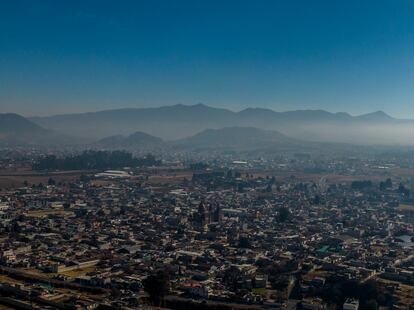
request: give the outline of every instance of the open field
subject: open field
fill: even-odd
[[[58,273],[69,277],[75,278],[79,276],[83,276],[90,272],[92,272],[96,270],[96,267],[94,266],[90,267],[76,270],[62,272]]]
[[[259,177],[266,178],[267,176],[271,177],[274,176],[277,180],[281,181],[285,181],[289,180],[293,178],[297,180],[304,181],[310,181],[316,182],[324,178],[327,183],[350,183],[354,181],[363,180],[370,180],[374,182],[378,182],[383,181],[386,177],[382,175],[350,175],[327,173],[309,173],[294,171],[283,171],[273,170],[265,173],[261,172],[254,172],[242,171],[241,174],[244,179],[247,172],[254,177]]]
[[[37,185],[41,183],[47,185],[49,178],[53,178],[57,183],[62,182],[62,183],[74,181],[80,178],[83,173],[87,173],[89,174],[97,171],[67,171],[46,173],[24,170],[26,171],[0,171],[0,190],[5,189],[11,189],[24,186],[25,180],[29,186],[33,185]],[[180,182],[185,178],[191,180],[193,173],[187,170],[188,171],[172,172],[164,172],[152,175],[148,178],[147,182],[154,185],[169,184],[175,184]],[[94,180],[93,183],[96,186],[107,186],[115,182],[112,180]],[[133,177],[130,181],[134,181]]]
[[[75,214],[71,211],[67,211],[60,209],[46,209],[48,210],[43,210],[29,211],[25,213],[26,216],[31,217],[44,217],[50,215],[54,215],[71,216]]]
[[[148,182],[151,184],[173,184],[181,182],[184,178],[191,180],[193,173],[190,171],[184,171],[182,172],[178,172],[161,174],[153,175],[149,177]]]
[[[403,211],[414,211],[414,205],[402,204],[400,204],[398,208],[398,210]]]
[[[25,180],[29,186],[33,185],[44,184],[48,183],[49,178],[53,178],[57,183],[62,182],[70,182],[79,179],[82,173],[88,173],[85,171],[71,171],[53,172],[47,173],[34,171],[30,170],[20,171],[6,171],[2,170],[4,171],[0,171],[0,189],[9,189],[16,188],[24,186]]]
[[[398,286],[397,290],[395,295],[402,304],[407,305],[414,305],[414,286],[410,285],[401,284],[400,282],[393,281],[380,278],[379,277],[378,281],[387,285],[392,284],[397,284]]]
[[[98,179],[91,181],[92,186],[99,187],[109,186],[110,185],[114,183],[114,181],[110,180],[105,180]]]
[[[411,178],[414,174],[414,169],[412,168],[392,168],[388,170],[391,175],[402,177],[405,178]]]
[[[40,270],[35,268],[25,269],[24,270],[31,273],[41,275],[39,276],[45,277],[52,278],[58,275],[63,275],[65,276],[75,278],[73,277],[83,276],[90,272],[92,272],[96,271],[96,266],[90,266],[92,267],[83,268],[75,270],[55,273],[45,273]],[[0,273],[0,283],[1,281],[1,277],[2,275]]]
[[[36,269],[26,269],[21,271],[22,272],[39,279],[41,283],[48,283],[45,285],[52,287],[52,293],[49,297],[45,297],[46,300],[56,302],[67,302],[70,296],[77,296],[80,300],[89,301],[97,301],[101,300],[109,294],[105,291],[99,292],[95,292],[91,293],[83,290],[81,286],[77,287],[73,287],[69,285],[67,287],[64,285],[54,285],[55,280],[52,279],[56,274],[52,273],[48,274],[43,273]],[[14,286],[35,286],[39,284],[31,279],[24,279],[15,276],[1,273],[0,276],[0,283],[2,283]],[[79,271],[86,275],[89,269],[84,269]],[[0,309],[11,309],[4,306],[0,304]],[[44,279],[51,279],[50,282],[44,282]],[[60,280],[56,282],[62,283]]]
[[[267,295],[267,289],[265,288],[253,288],[252,291],[252,293],[266,297]]]
[[[22,285],[25,283],[23,282],[18,280],[10,277],[6,275],[2,274],[0,274],[0,283],[5,283],[11,285]]]

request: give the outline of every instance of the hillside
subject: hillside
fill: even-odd
[[[269,131],[251,127],[225,127],[227,128],[215,129],[207,129],[195,135],[175,142],[176,147],[189,148],[208,149],[212,148],[217,149],[234,149],[245,150],[266,149],[277,146],[291,146],[298,143],[298,142],[276,131]]]
[[[59,134],[51,130],[47,130],[20,115],[11,113],[0,114],[0,145],[46,145],[57,144],[57,145],[78,143],[82,140],[72,138],[71,136],[63,134]]]
[[[136,132],[128,136],[118,135],[112,136],[101,139],[95,144],[101,147],[111,149],[121,149],[142,148],[148,148],[161,146],[163,143],[163,139],[147,134],[143,132]]]
[[[36,124],[17,114],[11,113],[0,114],[0,133],[3,134],[31,133],[46,132],[43,128]]]

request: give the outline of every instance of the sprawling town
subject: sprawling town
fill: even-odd
[[[112,169],[53,171],[34,171],[33,164],[44,155],[37,151],[3,150],[0,159],[0,303],[6,309],[223,309],[304,309],[311,310],[334,309],[356,310],[360,309],[403,310],[414,309],[414,216],[413,181],[414,161],[384,157],[343,157],[339,159],[317,157],[301,154],[263,158],[238,158],[236,153],[219,159],[205,154],[192,161],[181,156],[159,160],[157,164]]]

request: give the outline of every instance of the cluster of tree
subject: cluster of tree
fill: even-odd
[[[149,294],[149,298],[151,302],[154,306],[157,305],[159,306],[162,305],[165,296],[169,293],[170,289],[170,277],[168,272],[164,269],[160,269],[155,272],[147,277],[143,282],[144,290]]]
[[[278,208],[277,216],[276,218],[277,222],[281,223],[285,222],[289,220],[291,216],[291,214],[290,210],[286,207],[282,207]]]
[[[403,184],[400,183],[398,190],[398,192],[404,195],[404,196],[409,197],[410,195],[410,190],[406,188]]]
[[[311,203],[314,205],[318,205],[321,204],[322,200],[320,195],[316,195],[311,199]]]
[[[276,185],[276,179],[273,175],[271,178],[268,176],[266,176],[267,185],[265,191],[266,192],[272,192],[272,187],[275,183]]]
[[[136,158],[131,155],[133,154],[123,151],[84,151],[82,154],[59,158],[54,155],[49,155],[42,158],[33,165],[33,169],[38,170],[87,170],[91,169],[94,170],[115,169],[123,167],[135,167],[159,165],[160,161],[156,160],[154,156],[148,155],[142,158]]]
[[[281,274],[285,274],[290,273],[298,269],[298,261],[297,261],[293,259],[291,260],[284,260],[277,262],[265,262],[258,265],[259,267],[260,272],[268,275],[269,277],[269,281],[272,282],[272,277],[276,283],[277,279]],[[264,265],[265,266],[260,266],[260,265]]]
[[[390,293],[386,291],[381,287],[380,287],[376,281],[372,280],[363,283],[359,283],[354,280],[347,280],[345,281],[336,281],[331,285],[328,286],[328,289],[324,289],[320,292],[323,298],[328,301],[335,303],[340,306],[342,305],[346,298],[354,298],[359,300],[360,302],[361,309],[366,310],[376,310],[378,307],[378,305],[386,305],[390,302],[391,298]]]
[[[231,267],[225,270],[223,276],[223,281],[230,289],[236,291],[239,287],[240,289],[240,285],[243,275],[238,267],[234,266],[231,266]]]
[[[202,162],[198,162],[196,163],[190,164],[190,169],[193,170],[197,171],[198,170],[204,170],[208,168],[209,166],[206,164]]]
[[[388,190],[392,189],[393,185],[392,180],[389,178],[388,177],[385,181],[381,181],[379,186],[380,190],[385,191],[383,190]],[[407,197],[411,196],[410,195],[410,190],[405,187],[404,184],[400,183],[398,189],[398,193],[399,193]]]
[[[351,185],[352,189],[359,190],[365,189],[367,188],[371,188],[373,186],[372,181],[368,180],[364,180],[362,181],[353,181]]]
[[[241,173],[238,171],[228,170],[227,173],[227,178],[230,179],[235,178],[239,178],[241,177]]]
[[[392,180],[389,178],[388,177],[385,181],[381,181],[379,186],[381,191],[385,190],[393,188],[392,187]]]
[[[251,242],[248,236],[241,236],[239,239],[239,248],[251,248],[252,246]]]

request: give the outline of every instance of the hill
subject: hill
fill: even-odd
[[[29,133],[46,132],[43,128],[36,124],[17,114],[11,113],[0,114],[0,133],[3,134]]]
[[[127,149],[142,148],[146,149],[154,147],[160,147],[163,143],[163,139],[147,134],[143,132],[136,132],[132,134],[127,136],[119,135],[112,136],[101,139],[96,144],[101,147],[111,149]]]
[[[295,140],[290,138],[276,131],[269,131],[251,127],[225,127],[227,128],[215,129],[207,129],[193,136],[173,142],[175,145],[182,148],[201,149],[226,149],[249,150],[268,149],[276,146],[283,147],[296,145],[300,144]]]
[[[0,144],[9,146],[12,145],[31,145],[70,144],[79,142],[78,140],[63,134],[58,134],[51,130],[47,130],[20,115],[11,113],[6,113],[4,114],[0,114]]]
[[[10,145],[32,143],[36,143],[42,139],[42,136],[47,135],[47,131],[38,125],[17,114],[9,113],[4,114],[0,114],[0,143]]]

